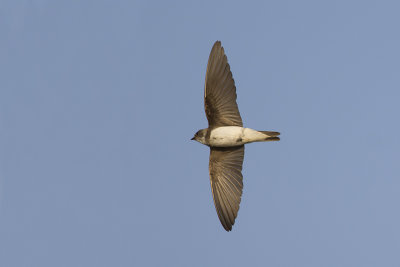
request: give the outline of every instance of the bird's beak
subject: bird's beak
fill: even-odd
[[[191,139],[191,140],[195,140],[195,137],[194,137],[192,138]]]

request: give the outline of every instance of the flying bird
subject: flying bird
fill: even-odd
[[[208,122],[208,128],[197,131],[192,139],[210,147],[209,170],[211,187],[214,203],[220,222],[226,231],[231,231],[238,213],[240,203],[243,189],[243,183],[242,168],[244,156],[244,144],[255,142],[274,141],[279,141],[279,132],[269,131],[259,131],[248,128],[244,128],[236,100],[237,97],[235,83],[223,48],[220,41],[216,41],[211,50],[207,66],[204,95],[204,99],[205,111]]]

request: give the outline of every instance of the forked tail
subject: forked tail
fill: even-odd
[[[269,131],[258,131],[261,133],[265,135],[265,137],[264,141],[278,141],[281,139],[278,137],[277,136],[281,134],[279,132]]]

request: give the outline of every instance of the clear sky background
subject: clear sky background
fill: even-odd
[[[0,1],[0,267],[169,266],[278,266],[282,267],[361,266],[400,266],[400,105],[400,3],[396,1],[170,1],[23,1]],[[208,126],[203,108],[203,90],[206,66],[211,47],[216,40],[222,40],[236,82],[239,106],[245,126],[261,130],[276,130],[282,133],[280,142],[247,144],[243,171],[244,191],[240,211],[232,232],[227,233],[221,226],[213,205],[208,174],[209,148],[189,140],[197,130]]]

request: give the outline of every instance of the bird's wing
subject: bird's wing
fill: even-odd
[[[210,156],[209,167],[211,187],[216,210],[221,223],[226,231],[230,231],[231,230],[238,212],[243,188],[242,166],[244,157],[244,145],[241,146],[221,148],[213,147],[210,148]]]
[[[209,123],[209,127],[230,126],[238,126],[242,127],[243,125],[236,101],[237,98],[235,85],[225,53],[220,41],[216,41],[211,51],[208,61],[205,84],[205,92],[204,96],[205,100],[205,112]]]

